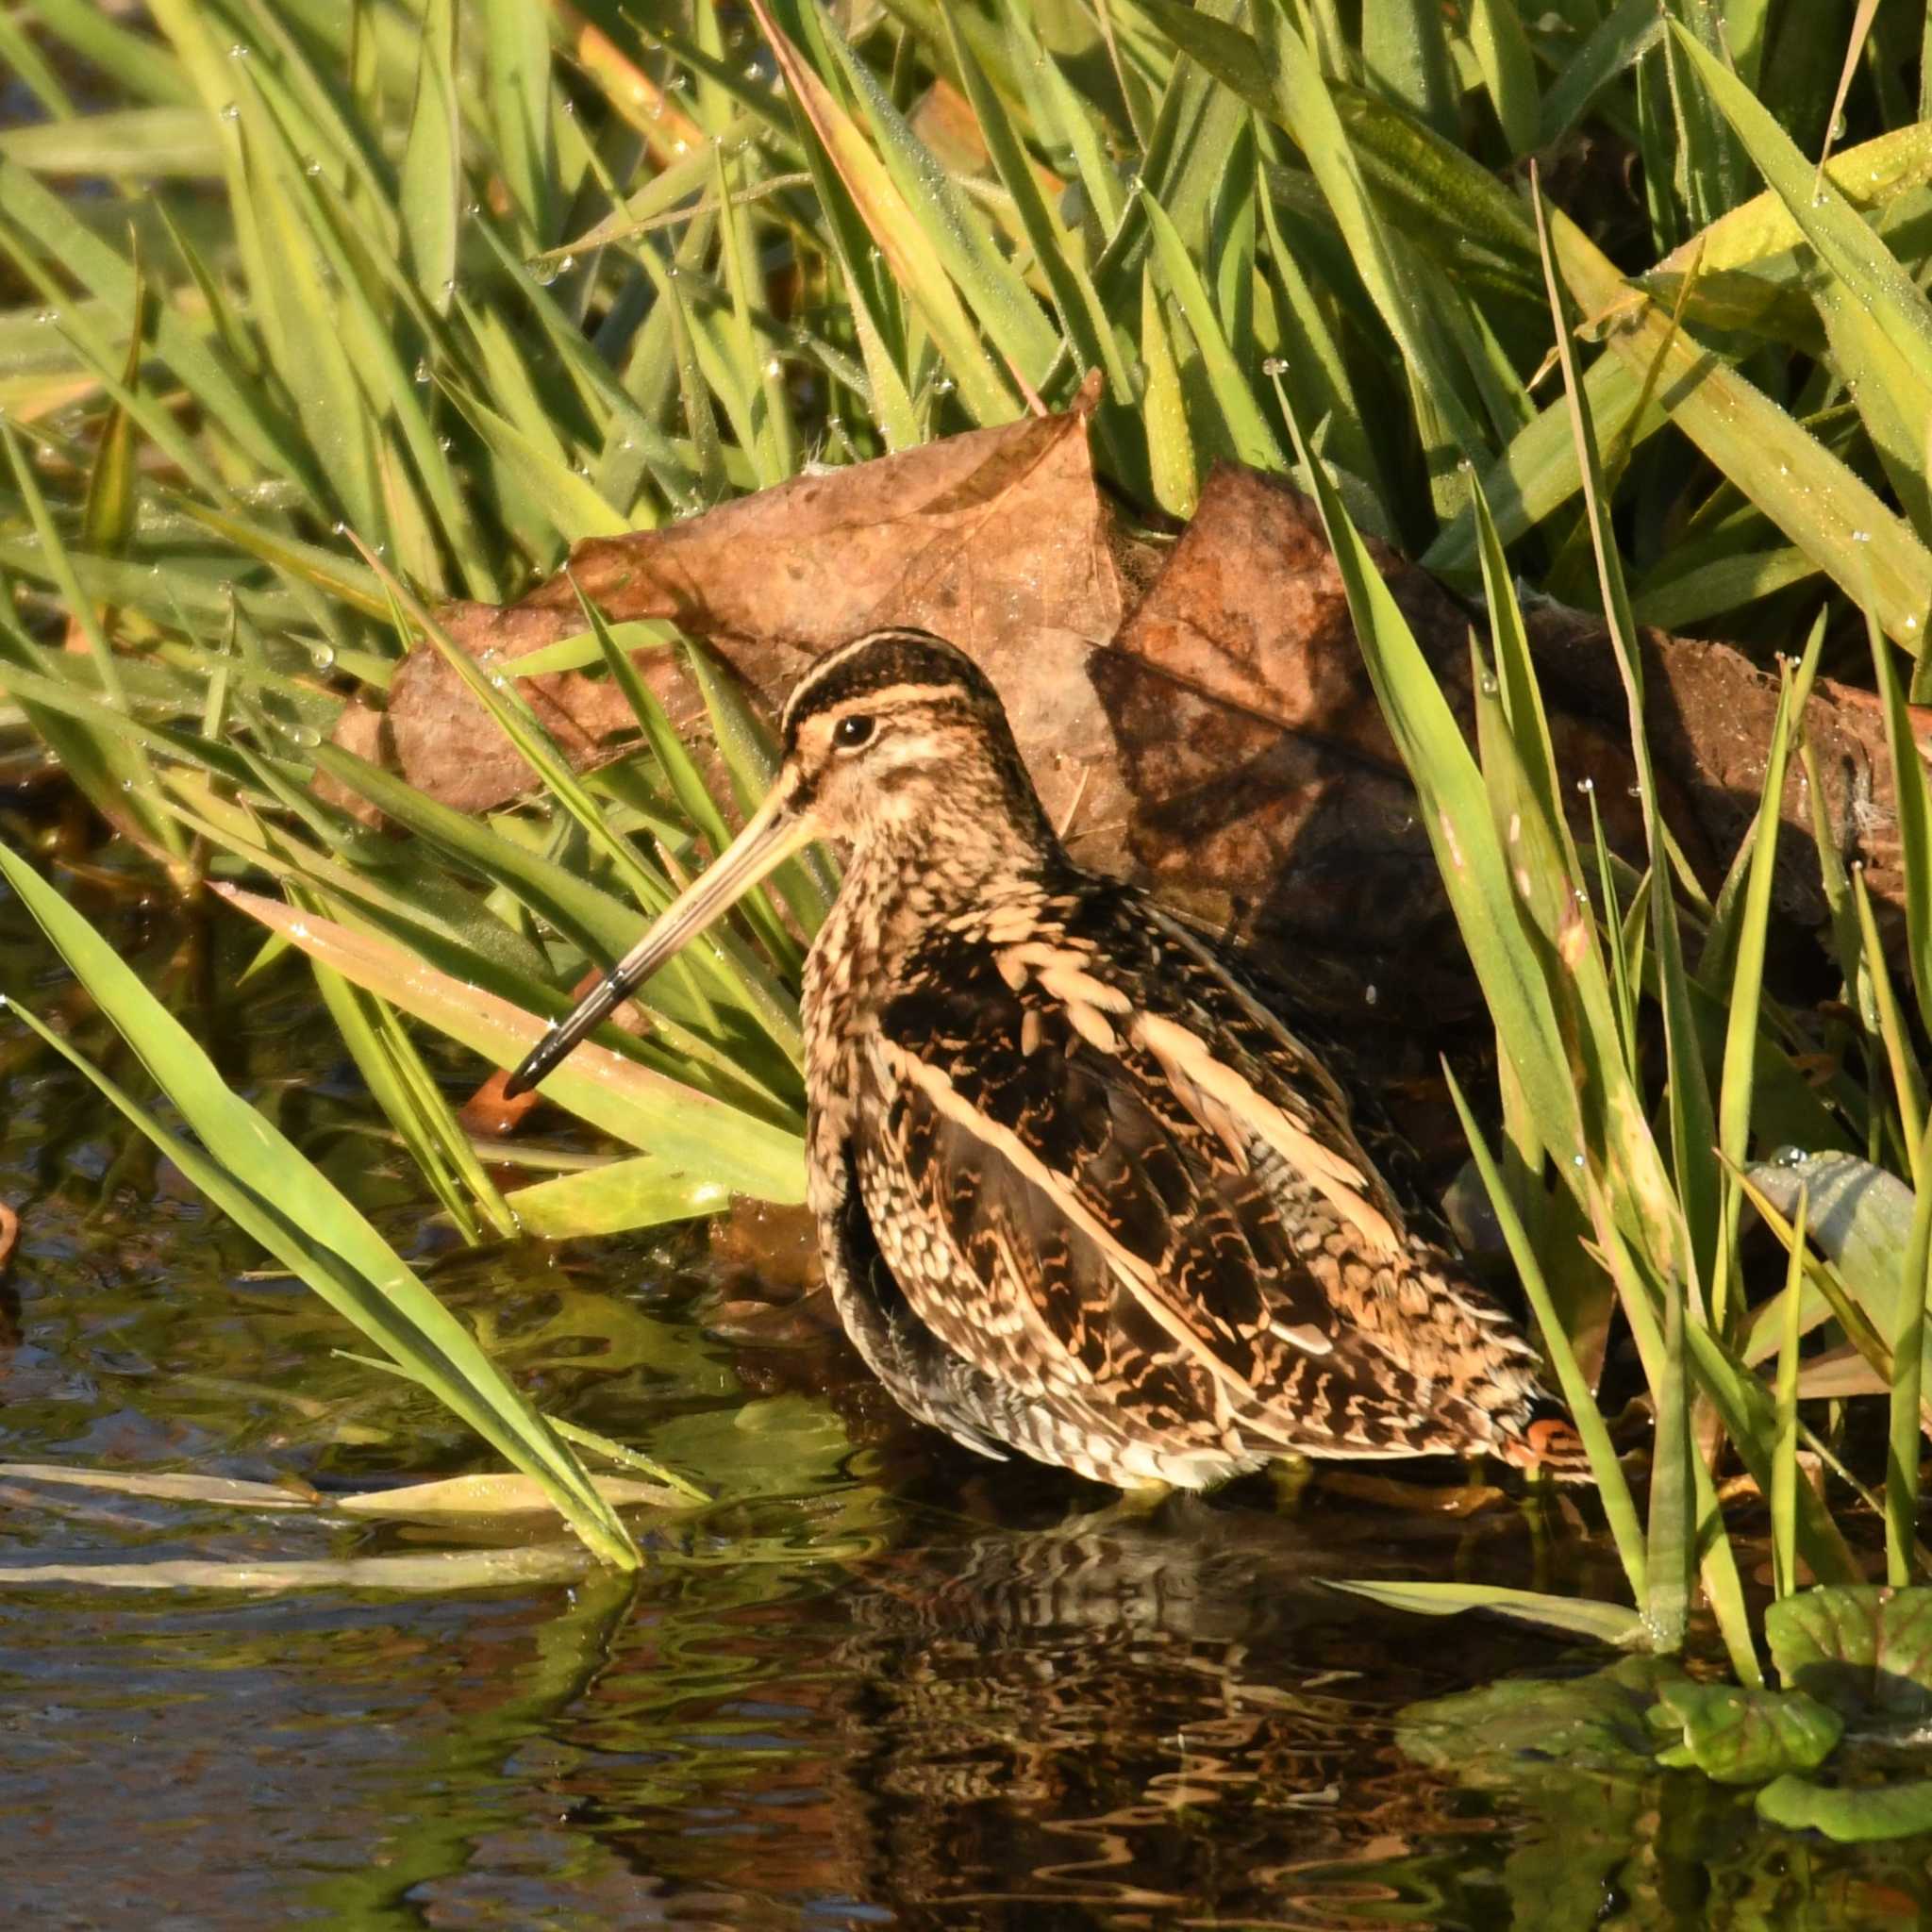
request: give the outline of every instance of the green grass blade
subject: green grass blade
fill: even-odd
[[[1492,827],[1487,789],[1451,711],[1406,621],[1320,463],[1313,461],[1291,408],[1289,425],[1320,508],[1378,700],[1419,793],[1432,847],[1492,1017],[1507,1042],[1549,1152],[1564,1170],[1581,1151],[1581,1123],[1568,1063],[1541,969],[1523,932],[1510,871]]]
[[[1647,1647],[1645,1623],[1640,1611],[1617,1606],[1499,1586],[1444,1582],[1374,1582],[1324,1579],[1325,1586],[1391,1607],[1432,1616],[1449,1616],[1471,1610],[1483,1610],[1609,1644],[1636,1648]]]
[[[1898,1331],[1893,1344],[1886,1487],[1886,1543],[1888,1582],[1900,1589],[1911,1582],[1917,1522],[1922,1426],[1921,1403],[1928,1263],[1932,1261],[1932,1188],[1924,1177],[1932,1176],[1932,1134],[1921,1142],[1916,1170],[1921,1176],[1900,1286]]]
[[[457,93],[458,12],[455,0],[427,0],[420,36],[415,99],[400,172],[398,199],[408,266],[425,304],[437,313],[446,312],[455,285],[462,175],[461,124]]]
[[[803,1199],[802,1144],[799,1137],[588,1041],[544,1086],[545,1093],[587,1121],[634,1146],[756,1198],[790,1203]],[[279,903],[231,888],[221,888],[224,898],[367,990],[447,1034],[499,1067],[513,1067],[542,1035],[545,1023],[503,1000],[441,974],[386,940],[328,922],[305,918]]]
[[[1711,1274],[1718,1226],[1720,1182],[1715,1152],[1716,1130],[1707,1076],[1692,1018],[1675,899],[1668,889],[1657,892],[1652,919],[1664,1020],[1678,1227],[1688,1238],[1688,1249],[1651,1251],[1671,1294],[1687,1293],[1699,1319],[1708,1315],[1703,1298]],[[1653,875],[1668,882],[1671,858],[1649,747],[1641,666],[1588,396],[1577,374],[1568,314],[1557,282],[1557,261],[1540,192],[1535,203],[1557,351],[1561,365],[1604,611],[1626,701],[1630,736]]]
[[[1932,1177],[1916,1165],[1927,1113],[1927,1093],[1909,1024],[1896,997],[1862,868],[1853,872],[1853,895],[1862,941],[1863,969],[1876,1012],[1879,1033],[1887,1055],[1893,1086],[1893,1099],[1901,1121],[1915,1186],[1924,1186]]]
[[[1445,1058],[1444,1075],[1467,1141],[1544,1342],[1545,1351],[1587,1451],[1612,1536],[1638,1605],[1645,1604],[1649,1596],[1645,1538],[1626,1479],[1590,1385],[1579,1366],[1527,1235],[1481,1130]]]
[[[913,134],[867,64],[857,58],[848,41],[828,27],[825,36],[868,121],[885,166],[908,215],[915,220],[973,314],[1005,361],[1029,391],[1038,391],[1059,351],[1059,338],[1036,300],[934,156]]]
[[[941,8],[952,54],[1001,180],[1011,195],[1035,261],[1046,282],[1078,370],[1104,368],[1114,399],[1124,402],[1132,396],[1135,385],[1118,337],[1083,262],[1048,208],[1028,154],[999,96],[962,34],[955,8]]]
[[[1161,294],[1151,260],[1143,269],[1141,288],[1141,354],[1146,378],[1141,406],[1147,444],[1150,484],[1155,503],[1173,516],[1191,518],[1199,499],[1199,477],[1184,393]]]
[[[94,779],[93,802],[113,824],[171,867],[186,867],[186,843],[159,800],[156,775],[143,744],[108,725],[90,733],[92,742],[77,747],[75,738],[90,727],[72,720],[58,731],[63,743],[81,752],[76,770]],[[21,496],[26,505],[41,556],[71,619],[80,625],[101,680],[103,697],[115,712],[131,716],[126,695],[121,685],[119,664],[92,599],[85,594],[32,466],[11,425],[0,419],[0,432]],[[15,661],[32,662],[30,648]],[[25,643],[24,637],[14,637],[16,647]]]
[[[1735,1169],[1746,1160],[1751,1131],[1760,1011],[1786,780],[1797,722],[1804,714],[1827,629],[1821,611],[1795,675],[1786,673],[1766,759],[1766,774],[1758,812],[1747,843],[1750,855],[1748,879],[1737,929],[1717,1114],[1719,1150],[1723,1160]],[[1724,1216],[1711,1291],[1712,1319],[1723,1330],[1734,1307],[1741,1307],[1741,1276],[1738,1250],[1742,1203],[1735,1184],[1724,1182]]]
[[[766,0],[751,1],[807,125],[829,159],[896,283],[923,318],[958,385],[959,397],[978,424],[991,425],[1012,420],[1021,412],[1010,386],[987,353],[962,304],[927,222],[909,206],[889,169],[801,52],[778,27]]]
[[[227,1089],[207,1056],[106,941],[10,850],[0,845],[0,871],[195,1133],[206,1154],[167,1134],[118,1089],[32,1020],[41,1036],[71,1058],[107,1096],[242,1224],[399,1364],[435,1389],[441,1400],[511,1462],[539,1480],[589,1547],[603,1560],[629,1569],[638,1561],[632,1540],[568,1450],[504,1379],[464,1327],[421,1284],[365,1218],[264,1117]]]
[[[1261,14],[1272,89],[1268,108],[1300,147],[1319,183],[1383,321],[1429,393],[1461,456],[1477,463],[1489,455],[1488,440],[1463,396],[1429,323],[1429,305],[1405,247],[1388,227],[1368,190],[1352,142],[1321,74],[1298,36],[1278,14],[1279,0],[1271,0]],[[1155,11],[1165,26],[1185,32],[1180,8],[1163,2]]]
[[[1287,468],[1281,450],[1249,382],[1230,348],[1210,296],[1174,225],[1151,193],[1143,193],[1141,198],[1161,272],[1201,354],[1210,392],[1219,410],[1224,441],[1239,460],[1253,467],[1278,472]]]
[[[1446,137],[1456,135],[1456,106],[1442,8],[1432,0],[1362,0],[1359,47],[1367,83]]]
[[[1902,351],[1896,371],[1910,382],[1909,392],[1896,398],[1902,413],[1923,425],[1932,416],[1932,302],[1823,169],[1807,159],[1742,80],[1675,21],[1670,24],[1673,38],[1794,224],[1850,297]]]
[[[1890,657],[1868,606],[1867,622],[1877,689],[1884,712],[1905,879],[1908,958],[1921,1017],[1932,1016],[1932,796],[1917,738]]]
[[[1777,1437],[1774,1454],[1769,1502],[1772,1521],[1774,1589],[1779,1598],[1793,1594],[1798,1586],[1796,1548],[1796,1492],[1800,1476],[1797,1462],[1798,1418],[1797,1413],[1801,1313],[1808,1202],[1801,1187],[1793,1225],[1783,1299],[1783,1319],[1776,1374]]]
[[[1469,35],[1483,78],[1512,156],[1524,155],[1541,145],[1540,98],[1534,58],[1515,0],[1473,0],[1469,15]],[[1442,130],[1454,140],[1457,131],[1453,125]]]
[[[538,1239],[558,1240],[613,1235],[722,1212],[730,1206],[730,1191],[714,1180],[693,1175],[653,1154],[643,1154],[580,1173],[565,1174],[518,1189],[508,1199],[523,1232]]]
[[[1757,388],[1704,347],[1654,302],[1634,296],[1614,267],[1575,225],[1553,209],[1548,220],[1553,251],[1582,313],[1615,317],[1603,331],[1609,349],[1640,381],[1655,377],[1657,394],[1669,401],[1671,419],[1788,539],[1852,597],[1874,605],[1886,634],[1913,653],[1919,650],[1932,599],[1932,553],[1861,478]]]

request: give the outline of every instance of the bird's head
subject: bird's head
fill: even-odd
[[[892,628],[872,632],[825,655],[809,669],[790,695],[781,721],[782,758],[770,793],[730,846],[656,922],[641,941],[517,1068],[508,1087],[512,1095],[534,1086],[641,983],[790,856],[820,838],[851,845],[858,868],[886,852],[959,875],[1024,862],[1054,845],[995,690],[980,669],[959,649],[921,629]]]

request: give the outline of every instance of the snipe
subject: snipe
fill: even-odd
[[[1269,1007],[1249,963],[1125,885],[1076,868],[1042,814],[994,689],[965,655],[928,633],[892,628],[863,637],[819,660],[792,692],[783,717],[783,762],[770,796],[730,848],[517,1071],[512,1091],[535,1084],[632,990],[786,857],[821,836],[850,846],[845,880],[804,971],[810,1195],[829,1280],[847,1335],[904,1407],[989,1457],[1011,1450],[1121,1486],[1206,1486],[1285,1454],[1342,1457],[1490,1451],[1522,1466],[1570,1460],[1568,1429],[1542,1421],[1534,1351],[1448,1253],[1418,1233],[1362,1146],[1338,1080]]]

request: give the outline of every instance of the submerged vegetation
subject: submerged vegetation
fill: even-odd
[[[1925,1058],[1932,1006],[1932,808],[1909,698],[1932,693],[1932,495],[1925,466],[1932,410],[1932,82],[1907,9],[1518,0],[1056,0],[983,6],[339,0],[24,0],[0,20],[11,112],[0,142],[0,690],[75,788],[175,892],[217,891],[270,929],[260,964],[300,945],[372,1094],[466,1240],[610,1232],[801,1193],[797,965],[830,881],[803,864],[647,991],[652,1032],[571,1064],[547,1091],[629,1153],[506,1194],[426,1063],[412,1021],[503,1067],[721,843],[769,772],[769,746],[731,678],[666,623],[609,625],[587,598],[578,631],[514,661],[472,658],[435,612],[444,598],[501,605],[559,570],[574,541],[658,527],[788,479],[1071,405],[1092,375],[1094,463],[1129,517],[1172,529],[1220,458],[1289,474],[1319,500],[1381,707],[1408,771],[1496,1036],[1501,1095],[1456,1096],[1508,1252],[1594,1461],[1629,1606],[1419,1585],[1418,1607],[1505,1607],[1673,1654],[1703,1602],[1744,1696],[1763,1685],[1750,1572],[1759,1554],[1781,1606],[1820,1583],[1852,1602],[1878,1532],[1890,1586],[1926,1575],[1918,1508],[1931,1198]],[[104,1088],[199,1188],[547,1491],[600,1556],[633,1562],[631,1536],[575,1456],[336,1187],[225,1086],[204,1051],[18,852],[0,864],[167,1100]],[[1700,879],[1676,848],[1648,741],[1641,624],[1727,639],[1780,680],[1760,801],[1725,877]],[[409,644],[442,656],[541,781],[526,797],[466,815],[388,769],[344,722],[379,710]],[[1628,708],[1640,840],[1623,858],[1556,750],[1518,588],[1601,614]],[[1902,917],[1841,862],[1806,721],[1821,674],[1865,687],[1890,747]],[[1484,600],[1471,744],[1360,532]],[[624,757],[579,770],[525,691],[533,675],[607,676],[635,725]],[[1778,911],[1787,792],[1813,801],[1828,957]],[[1648,1459],[1625,1473],[1598,1403],[1614,1309],[1656,1425]],[[1838,1734],[1771,1699],[1749,1764],[1784,1792]],[[707,720],[687,743],[638,666],[675,651]],[[1676,1682],[1660,1692],[1696,1761],[1722,1712]],[[1725,1519],[1736,1469],[1757,1500]]]

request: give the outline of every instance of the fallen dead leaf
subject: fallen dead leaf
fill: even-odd
[[[0,1585],[75,1585],[89,1591],[114,1589],[229,1591],[246,1594],[337,1589],[441,1594],[461,1591],[573,1582],[591,1572],[594,1561],[579,1543],[552,1542],[498,1549],[471,1549],[345,1558],[269,1558],[246,1561],[191,1558],[158,1558],[125,1561],[42,1561],[0,1566]]]
[[[1174,545],[1128,528],[1094,482],[1085,430],[1098,391],[1090,387],[1073,411],[971,433],[866,464],[804,476],[668,528],[578,544],[569,568],[514,607],[448,606],[441,617],[466,649],[511,658],[580,629],[576,585],[614,621],[661,618],[706,641],[771,713],[814,656],[876,625],[917,624],[949,636],[999,685],[1046,807],[1085,863],[1138,875],[1193,911],[1255,940],[1334,1018],[1439,1031],[1478,1006],[1412,795],[1369,685],[1333,561],[1312,505],[1284,480],[1224,464],[1208,476],[1195,519]],[[1684,641],[1645,632],[1646,715],[1667,819],[1697,871],[1715,886],[1756,811],[1777,682],[1725,645]],[[1524,611],[1565,777],[1591,783],[1613,849],[1640,860],[1642,844],[1621,683],[1600,619],[1535,603]],[[387,733],[406,776],[445,802],[482,810],[527,790],[530,776],[434,651],[417,650],[391,687]],[[1882,722],[1871,693],[1821,680],[1807,715],[1833,840],[1896,915],[1904,883]],[[1468,634],[1484,617],[1416,566],[1375,545],[1374,554],[1458,717],[1470,723]],[[524,684],[563,748],[580,764],[609,756],[630,715],[608,682],[567,673]],[[1794,766],[1784,801],[1777,885],[1781,911],[1813,927],[1825,918],[1804,776]],[[665,653],[639,661],[680,728],[691,729],[702,709]],[[1920,712],[1921,744],[1932,747],[1932,712]]]
[[[1049,811],[1058,818],[1079,801],[1074,835],[1122,819],[1109,732],[1084,673],[1089,651],[1116,631],[1135,573],[1148,567],[1116,524],[1093,479],[1084,425],[1098,390],[1089,390],[1076,410],[959,436],[877,461],[800,478],[664,529],[578,543],[562,573],[514,607],[452,604],[439,615],[464,649],[509,660],[583,628],[573,579],[612,622],[661,618],[708,641],[771,712],[815,656],[874,626],[907,623],[941,631],[974,657],[1002,686]],[[397,764],[412,784],[462,809],[485,810],[530,789],[530,774],[436,652],[418,648],[391,684],[389,715]],[[563,673],[522,685],[560,746],[579,764],[608,754],[603,741],[631,722],[623,699],[608,682]],[[703,713],[668,658],[653,652],[638,663],[681,730]]]

